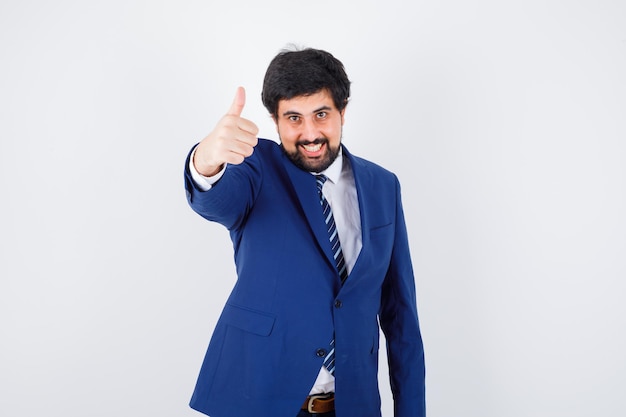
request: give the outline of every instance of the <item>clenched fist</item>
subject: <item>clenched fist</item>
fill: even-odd
[[[245,91],[242,87],[238,87],[235,97],[228,112],[220,120],[212,131],[199,144],[195,152],[193,163],[195,168],[201,175],[210,176],[217,174],[225,163],[234,164],[241,164],[245,158],[251,155],[258,142],[257,136],[259,129],[252,121],[242,118],[241,114],[245,104]]]

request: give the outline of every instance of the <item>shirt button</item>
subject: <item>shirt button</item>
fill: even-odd
[[[334,305],[337,308],[341,308],[342,306],[342,301],[340,300],[335,300]]]
[[[316,354],[319,357],[325,357],[327,355],[327,351],[325,349],[319,348],[321,349],[317,349]]]

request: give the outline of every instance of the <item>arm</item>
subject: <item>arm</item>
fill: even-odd
[[[418,319],[416,301],[415,284],[401,199],[399,183],[396,178],[396,225],[394,245],[388,272],[383,285],[380,318],[381,326],[386,338],[391,388],[394,396],[394,413],[396,417],[425,417],[425,370],[423,346]]]
[[[246,195],[238,191],[246,189],[246,184],[255,182],[260,177],[253,174],[258,174],[253,164],[244,164],[252,155],[258,140],[256,136],[258,129],[254,123],[240,116],[245,103],[245,91],[240,87],[227,114],[221,119],[210,134],[206,137],[190,151],[185,166],[185,184],[188,202],[197,213],[209,220],[220,222],[230,229],[240,222],[236,218],[242,219],[245,207],[252,205],[246,202]],[[228,180],[221,180],[226,171],[226,163],[234,167],[241,165],[242,169],[234,170],[240,174],[231,174],[227,176]],[[225,184],[219,187],[214,187],[218,181]],[[255,189],[252,183],[250,189]]]

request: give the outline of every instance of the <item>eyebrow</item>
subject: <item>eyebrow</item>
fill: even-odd
[[[321,107],[312,111],[311,113],[313,114],[317,113],[321,111],[329,111],[333,109],[329,106],[325,105]],[[293,110],[287,110],[281,115],[285,116],[296,115],[300,115],[302,114],[298,112]]]

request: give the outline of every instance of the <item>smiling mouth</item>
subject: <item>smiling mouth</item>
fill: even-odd
[[[324,146],[327,142],[327,140],[322,138],[312,141],[303,141],[299,143],[303,150],[303,154],[308,157],[316,158],[322,156],[322,150]]]
[[[322,143],[316,143],[312,144],[304,144],[302,145],[304,149],[308,152],[313,153],[318,152],[321,148],[322,147]]]

